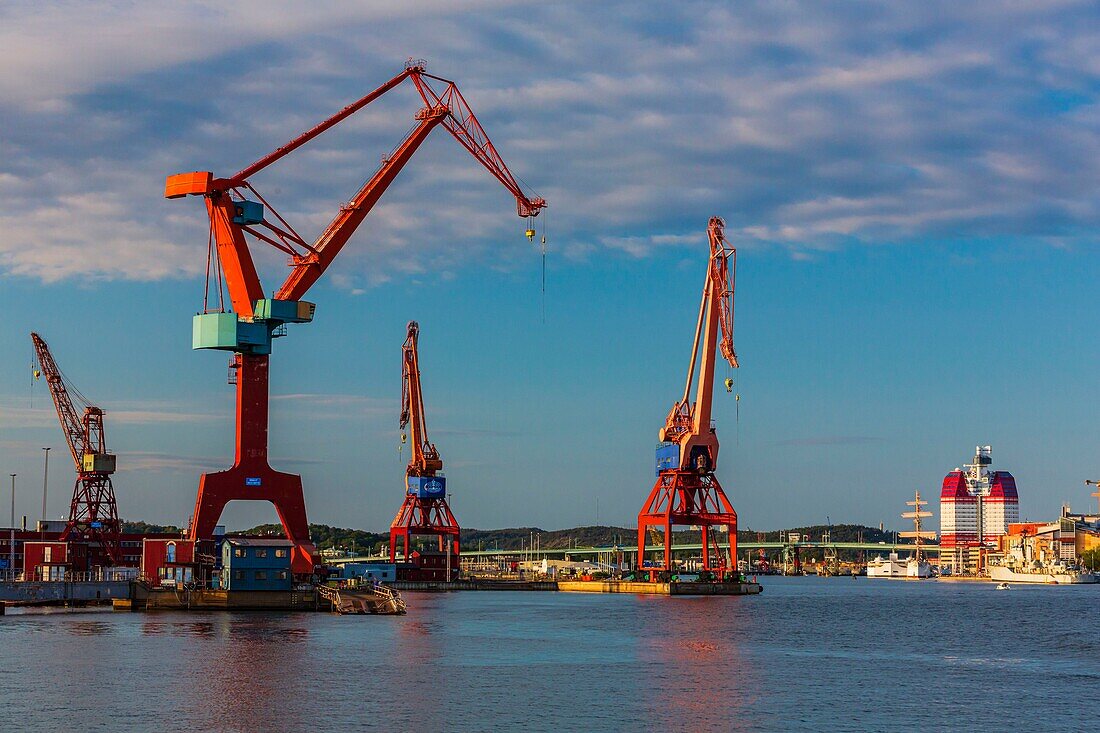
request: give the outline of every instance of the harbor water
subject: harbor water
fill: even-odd
[[[763,578],[764,594],[750,597],[665,597],[537,592],[410,593],[407,617],[343,617],[317,613],[142,613],[92,612],[0,616],[0,730],[169,731],[225,730],[610,731],[668,730],[823,731],[949,730],[1083,730],[1095,727],[1100,689],[1100,586],[1017,586],[1002,592],[989,583],[913,582],[842,578]]]

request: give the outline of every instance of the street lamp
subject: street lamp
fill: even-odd
[[[48,462],[50,447],[43,447],[44,455],[44,473],[43,484],[42,507],[42,511],[41,515],[42,521],[41,539],[44,540],[45,527],[45,523],[47,519],[47,501],[48,479]]]
[[[15,481],[17,473],[10,474],[11,480],[11,505],[10,528],[9,565],[9,573],[14,580],[15,538]]]

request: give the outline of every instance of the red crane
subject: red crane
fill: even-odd
[[[116,468],[116,456],[107,450],[103,423],[104,411],[93,404],[68,382],[56,364],[46,342],[36,333],[31,332],[36,356],[35,378],[45,377],[67,443],[74,461],[77,474],[67,525],[61,537],[62,541],[79,541],[88,543],[92,549],[91,558],[99,564],[117,565],[121,559],[120,536],[121,527],[111,477]],[[72,400],[74,395],[82,408],[80,413]]]
[[[390,534],[390,561],[395,562],[398,540],[402,539],[404,558],[409,559],[409,536],[436,535],[439,541],[439,550],[447,552],[454,563],[458,560],[460,528],[446,500],[446,478],[442,476],[443,462],[435,446],[428,438],[419,367],[418,346],[419,327],[416,321],[410,321],[407,327],[407,337],[402,348],[402,406],[400,418],[400,430],[409,427],[408,440],[411,447],[411,455],[406,471],[406,496],[391,525]]]
[[[656,451],[656,483],[638,516],[638,566],[643,569],[648,528],[664,530],[663,562],[650,566],[650,575],[671,570],[672,527],[677,525],[700,526],[702,531],[702,557],[704,570],[721,575],[735,569],[737,517],[715,474],[719,445],[711,417],[715,367],[718,353],[734,368],[738,367],[733,341],[733,302],[737,251],[727,243],[723,233],[724,223],[720,217],[711,217],[708,227],[710,255],[685,388],[681,400],[674,404],[659,435],[660,442]],[[721,552],[713,526],[727,527],[730,547],[729,555]],[[698,373],[698,383],[695,399],[691,402],[691,389]],[[732,379],[727,379],[727,389],[732,389]]]
[[[206,310],[193,320],[193,347],[232,351],[237,388],[236,455],[232,469],[202,476],[189,531],[190,539],[209,539],[226,503],[233,500],[267,500],[275,506],[288,538],[294,543],[293,568],[297,574],[311,574],[319,561],[309,536],[301,477],[273,470],[268,463],[268,371],[272,337],[284,334],[283,324],[311,322],[315,306],[301,299],[328,267],[430,132],[441,124],[516,198],[519,215],[528,219],[528,238],[535,236],[529,221],[546,206],[544,199],[527,195],[508,169],[454,83],[426,73],[423,61],[410,61],[403,72],[343,110],[228,178],[217,178],[210,171],[175,174],[166,179],[165,196],[170,199],[191,195],[204,197],[210,222],[210,239],[218,257],[212,262],[220,300],[223,275],[234,313]],[[258,192],[249,179],[399,85],[410,78],[425,105],[415,114],[416,125],[400,144],[383,159],[379,168],[341,209],[320,236],[309,244]],[[290,273],[272,298],[267,297],[254,265],[246,236],[278,249],[289,257]],[[446,85],[440,93],[430,81]]]

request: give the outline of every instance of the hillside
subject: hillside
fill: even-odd
[[[517,550],[529,545],[532,537],[536,537],[537,545],[543,549],[562,549],[575,546],[585,547],[621,545],[629,548],[637,543],[636,529],[610,526],[586,526],[559,530],[546,530],[536,527],[509,528],[489,530],[463,529],[461,533],[461,547],[466,550],[483,549]],[[354,551],[375,550],[388,543],[388,533],[376,533],[353,529],[311,523],[310,528],[312,540],[321,549],[335,548]],[[832,526],[820,525],[793,528],[784,531],[796,532],[815,540],[820,540],[824,532],[831,530],[833,540],[839,542],[869,542],[892,541],[893,533],[861,525],[845,524]],[[739,541],[779,541],[780,530],[763,532],[748,529],[737,532]],[[276,536],[283,536],[282,527],[276,524],[264,524],[245,530],[242,534]],[[700,542],[700,532],[686,530],[674,532],[676,543]]]

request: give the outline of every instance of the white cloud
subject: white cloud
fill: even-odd
[[[1039,246],[1070,245],[1099,222],[1100,208],[1089,193],[1100,169],[1097,129],[1095,8],[1087,2],[930,4],[919,7],[857,3],[628,4],[390,3],[78,4],[8,5],[0,17],[0,45],[6,52],[0,95],[0,265],[8,274],[45,280],[197,278],[205,265],[206,224],[199,202],[165,202],[160,194],[165,174],[204,166],[232,172],[392,76],[408,54],[429,55],[430,70],[457,80],[511,168],[550,201],[551,247],[580,262],[598,247],[640,256],[670,244],[663,237],[696,238],[711,214],[724,214],[731,233],[785,245],[799,254],[859,242],[899,242],[934,237],[1010,236]],[[471,266],[513,267],[538,255],[512,244],[520,228],[507,193],[440,129],[432,136],[383,198],[332,271],[337,286],[353,292],[395,277],[433,277]],[[409,89],[394,93],[257,178],[257,184],[308,239],[316,235],[410,125],[419,100]],[[256,258],[268,278],[284,277],[282,256],[257,247]]]

